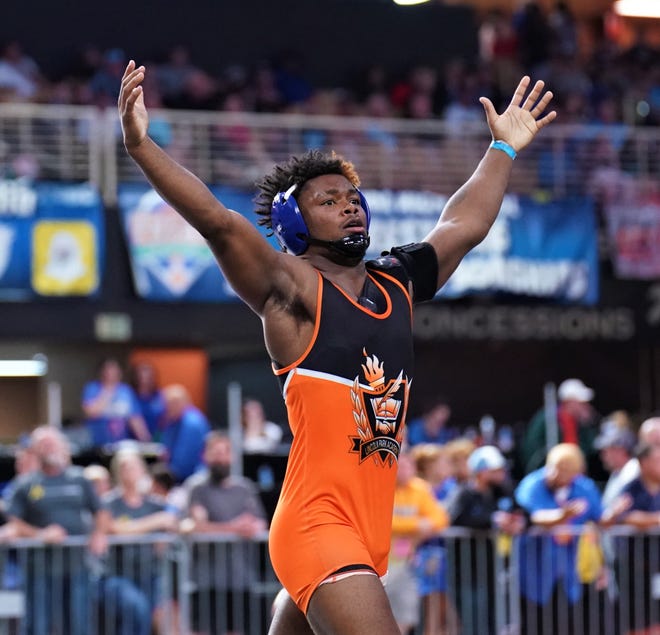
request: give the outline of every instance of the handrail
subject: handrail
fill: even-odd
[[[487,148],[490,132],[485,124],[462,124],[459,129],[440,119],[416,120],[293,114],[273,114],[153,109],[150,113],[151,134],[170,154],[209,184],[226,185],[253,190],[255,180],[270,170],[275,163],[313,147],[333,149],[356,164],[364,189],[425,190],[450,195],[469,177]],[[143,182],[144,177],[124,151],[116,109],[101,110],[88,106],[0,103],[0,179],[27,172],[27,176],[44,180],[87,181],[99,187],[107,205],[116,203],[119,183]],[[620,178],[644,183],[656,181],[660,154],[660,127],[636,128],[622,124],[604,125],[556,124],[546,128],[517,161],[508,189],[517,194],[534,194],[540,191],[553,195],[588,194]]]

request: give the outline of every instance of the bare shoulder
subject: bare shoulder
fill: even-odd
[[[277,263],[274,275],[274,285],[261,315],[264,328],[265,343],[271,357],[284,367],[299,359],[307,348],[313,336],[315,326],[321,280],[319,272],[307,260],[281,252],[276,259]]]

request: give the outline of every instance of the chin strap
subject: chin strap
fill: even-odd
[[[306,236],[300,235],[302,239],[306,241],[308,245],[312,245],[326,247],[332,252],[344,258],[355,259],[361,260],[365,255],[370,243],[370,239],[368,235],[364,234],[356,234],[334,241],[326,241]]]

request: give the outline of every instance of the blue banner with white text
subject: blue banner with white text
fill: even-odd
[[[505,198],[499,215],[486,240],[470,252],[439,294],[438,298],[482,294],[510,294],[575,304],[594,304],[598,298],[598,267],[596,225],[592,202],[586,198],[545,201],[511,195]],[[120,188],[119,202],[130,254],[137,295],[150,300],[213,301],[231,301],[237,297],[224,278],[204,240],[151,189],[144,185],[127,185]],[[371,245],[366,257],[373,258],[393,246],[419,241],[433,229],[449,197],[426,192],[407,191],[365,190],[365,194],[372,212]],[[226,187],[212,187],[212,193],[229,208],[244,214],[255,223],[253,193]],[[269,241],[278,249],[276,241],[270,236]]]
[[[88,184],[34,183],[19,179],[15,180],[0,180],[0,300],[32,300],[42,297],[94,296],[98,294],[102,275],[104,255],[104,215],[100,196],[97,190]]]

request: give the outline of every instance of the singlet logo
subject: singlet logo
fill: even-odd
[[[350,438],[352,443],[351,452],[360,454],[360,463],[370,457],[378,464],[384,466],[391,466],[398,457],[403,439],[404,428],[403,422],[407,406],[410,383],[401,370],[395,379],[385,380],[384,364],[376,355],[370,356],[363,350],[366,361],[362,366],[363,374],[370,388],[361,387],[359,375],[355,377],[351,390],[353,413],[359,436]]]

